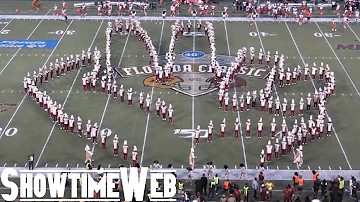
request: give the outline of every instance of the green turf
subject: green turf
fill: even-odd
[[[175,112],[175,122],[172,126],[159,119],[152,111],[148,121],[145,112],[139,110],[137,101],[139,92],[151,94],[152,88],[144,86],[143,81],[148,76],[136,76],[116,79],[127,89],[131,87],[136,91],[134,107],[130,107],[116,99],[110,98],[107,106],[107,96],[100,93],[83,93],[81,83],[82,74],[90,70],[92,66],[85,66],[80,72],[70,94],[69,90],[78,72],[73,72],[42,87],[59,103],[66,101],[65,109],[67,113],[82,117],[84,122],[88,119],[98,123],[103,119],[101,127],[110,129],[119,135],[121,142],[126,139],[131,147],[136,144],[140,153],[139,160],[143,159],[143,165],[149,165],[156,159],[165,165],[171,163],[176,167],[187,166],[188,155],[192,139],[182,139],[173,133],[173,129],[190,129],[199,125],[205,129],[209,120],[213,120],[215,128],[214,142],[210,145],[202,139],[200,145],[196,148],[197,166],[200,167],[210,160],[219,167],[226,164],[232,167],[246,161],[249,169],[258,166],[260,152],[269,138],[269,134],[265,133],[263,139],[232,139],[233,125],[238,113],[225,113],[218,108],[216,92],[195,98],[175,92],[174,90],[154,88],[153,102],[160,98],[173,105]],[[333,120],[336,132],[353,169],[360,169],[356,154],[358,137],[353,133],[359,129],[356,119],[358,115],[358,96],[353,85],[359,86],[357,65],[359,61],[356,51],[335,51],[348,74],[347,75],[324,38],[316,38],[313,33],[320,32],[316,24],[312,23],[300,27],[292,22],[287,24],[296,43],[296,48],[285,23],[257,23],[258,31],[277,35],[261,37],[262,45],[259,38],[250,36],[250,32],[257,33],[256,26],[240,22],[226,23],[227,36],[223,22],[213,22],[216,34],[217,55],[235,55],[239,48],[253,46],[257,52],[263,46],[273,54],[276,50],[287,56],[286,65],[292,68],[303,64],[297,49],[298,48],[305,62],[310,64],[323,62],[329,65],[335,73],[337,82],[336,93],[327,104],[327,110]],[[3,151],[0,155],[0,165],[25,165],[27,153],[34,152],[37,157],[42,153],[38,166],[49,166],[82,165],[84,158],[84,146],[90,143],[84,138],[78,138],[60,130],[57,125],[52,132],[53,124],[46,114],[30,98],[25,98],[19,109],[13,117],[16,107],[6,107],[9,111],[0,114],[0,120],[2,129],[12,119],[8,128],[18,128],[18,133],[11,137],[4,135],[0,140],[0,146]],[[50,61],[71,54],[76,54],[89,47],[102,21],[80,21],[74,20],[68,29],[76,32],[72,36],[65,35],[51,56],[52,49],[22,49],[13,57],[17,49],[0,49],[0,66],[5,69],[0,76],[0,103],[20,103],[24,96],[22,92],[22,78],[29,72],[37,71],[50,56]],[[349,168],[336,137],[332,136],[305,146],[305,167],[328,169]],[[121,59],[120,68],[126,68],[132,66],[140,67],[148,65],[147,53],[135,36],[130,35],[127,44],[125,36],[115,36],[112,45],[112,64],[116,67]],[[154,45],[162,56],[167,51],[170,35],[171,22],[144,21],[143,25],[151,37]],[[14,20],[6,28],[13,31],[7,35],[1,35],[1,39],[26,39],[40,21],[36,20]],[[67,23],[44,19],[29,39],[59,39],[63,36],[50,35],[46,32],[67,29]],[[315,90],[310,82],[302,82],[297,85],[277,90],[280,98],[298,99]],[[265,125],[265,131],[269,131],[269,125],[272,117],[267,114],[261,114],[258,108],[248,112],[240,113],[243,132],[246,119],[251,119],[253,124],[253,134],[255,134],[255,126],[259,118],[263,118]],[[112,156],[112,143],[108,141],[108,150],[103,152],[95,146],[95,160],[104,165],[130,164]],[[337,44],[354,44],[356,37],[349,29],[345,30],[339,27],[338,37],[328,38],[329,43],[334,50]],[[236,88],[238,94],[261,88],[264,84],[264,80],[243,77],[247,82],[246,88]],[[177,44],[175,50],[178,55],[193,50],[193,38],[182,37]],[[291,164],[292,154],[268,164],[269,168],[296,168]],[[107,21],[104,21],[93,45],[104,51],[104,34]],[[195,37],[195,50],[209,53],[207,38]],[[228,127],[225,141],[219,138],[219,126],[224,117],[227,121]],[[319,23],[322,32],[330,32],[331,24]],[[360,31],[358,24],[350,25],[356,34]],[[290,128],[295,118],[287,118],[287,123]],[[194,119],[192,119],[192,103],[194,103]],[[315,81],[316,87],[321,87],[321,82]],[[281,125],[281,119],[277,117],[277,123]],[[311,114],[305,114],[306,120]],[[234,94],[231,88],[230,95]]]

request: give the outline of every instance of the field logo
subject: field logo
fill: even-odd
[[[177,92],[193,97],[204,95],[217,91],[219,86],[214,77],[214,74],[212,70],[209,66],[210,56],[200,51],[187,51],[181,54],[175,56],[173,71],[170,78],[167,82],[163,83],[156,82],[153,69],[149,66],[138,67],[134,66],[130,66],[118,69],[119,73],[122,77],[144,76],[149,75],[143,81],[144,86],[166,89],[171,89]],[[230,88],[237,87],[245,87],[247,83],[245,78],[256,78],[263,79],[268,75],[269,71],[267,66],[252,65],[250,66],[242,66],[234,79],[229,85]],[[232,56],[218,55],[217,57],[222,73],[225,75],[232,62],[234,62],[234,57]],[[159,65],[164,66],[167,61],[165,55],[159,55]]]
[[[174,132],[174,134],[180,136],[178,137],[186,139],[190,138],[194,138],[195,136],[195,130],[191,129],[175,129]],[[208,131],[206,130],[200,130],[200,138],[202,138],[207,139],[208,137]]]
[[[337,44],[336,50],[352,50],[350,51],[355,50],[360,50],[360,44],[346,44],[348,45],[341,44]]]
[[[148,172],[150,172],[150,191],[151,201],[177,201],[173,198],[176,193],[176,185],[175,170],[150,170],[146,167],[142,167],[139,172],[138,168],[131,167],[129,173],[127,168],[121,168],[118,170],[104,170],[104,176],[100,179],[96,179],[89,173],[97,173],[99,170],[20,170],[19,174],[15,168],[7,168],[2,171],[1,176],[1,181],[4,187],[10,189],[10,193],[5,194],[1,194],[4,201],[15,201],[19,197],[21,201],[44,201],[44,196],[51,196],[47,201],[61,201],[84,200],[97,198],[96,201],[118,201],[120,197],[120,192],[114,192],[115,182],[121,177],[122,188],[125,201],[132,201],[133,197],[138,201],[143,201],[144,197]],[[71,184],[71,197],[64,200],[64,195],[66,188],[66,184]],[[163,180],[164,192],[159,191],[158,180]],[[20,177],[20,187],[13,181],[14,177]],[[78,195],[78,183],[81,179],[80,188],[80,195]]]

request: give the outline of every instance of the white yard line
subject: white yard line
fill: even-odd
[[[347,163],[350,169],[351,171],[352,169],[352,167],[349,161],[345,151],[342,145],[334,127],[335,126],[332,126],[335,136],[340,147]],[[302,60],[304,66],[306,64],[299,49],[295,40],[289,27],[285,21],[285,24],[291,37],[296,49],[297,49],[299,55],[301,60]],[[314,90],[318,90],[317,89],[315,85],[314,82],[310,76],[310,79],[314,88]],[[327,110],[325,110],[325,113],[328,118],[331,117],[328,114]],[[318,27],[321,32],[322,32],[319,27]],[[331,48],[330,44],[329,45]],[[334,53],[336,56],[335,52]]]
[[[328,45],[335,56],[338,62],[344,71],[351,83],[356,91],[359,96],[360,94],[356,86],[348,73],[346,69],[342,63],[334,50],[328,40],[319,26],[317,22],[315,22],[315,23],[323,37]]]
[[[150,113],[148,113],[146,123],[145,129],[144,136],[143,144],[141,154],[140,166],[142,166],[144,157],[146,142],[148,133],[148,129],[150,117]],[[165,21],[163,19],[161,31],[159,44],[157,53],[160,54],[161,47],[163,35],[163,33]],[[152,101],[154,92],[154,85],[153,85],[151,90],[150,101],[150,112],[151,110],[151,105]]]
[[[102,116],[99,123],[99,131],[101,131],[101,127],[107,110],[107,106],[108,107],[111,96],[111,93],[110,96],[109,94],[103,111]],[[127,36],[123,49],[121,56],[119,60],[119,62],[117,66],[117,69],[119,69],[124,56],[124,55],[127,45],[130,35],[131,31],[130,31]],[[94,152],[95,148],[95,143],[92,148],[92,152]],[[114,81],[115,80],[117,76],[117,72],[114,77]]]
[[[12,57],[3,68],[0,72],[0,76],[1,75],[11,62],[17,55],[17,52],[18,54],[21,49],[22,51],[22,48],[19,48],[13,55]],[[34,33],[38,28],[40,25],[44,20],[43,18],[37,25],[26,39],[27,40],[29,40]],[[9,25],[12,20],[2,29],[2,30],[8,25]],[[48,15],[49,14],[51,10],[49,10],[46,15]]]
[[[24,101],[27,96],[27,95],[26,93],[20,102],[17,106],[17,107],[10,119],[6,125],[3,131],[0,136],[0,140],[1,139],[7,129],[14,118],[18,111],[22,105]],[[43,66],[47,64],[47,63],[50,59],[52,55],[55,51],[58,46],[63,38],[66,34],[66,32],[69,28],[73,21],[71,21],[68,26],[66,30],[59,40],[57,44],[54,48],[45,62]]]
[[[191,106],[192,110],[192,115],[191,113],[192,118],[192,122],[191,124],[192,130],[195,130],[195,96],[192,96]],[[194,33],[193,38],[193,51],[197,51],[195,50],[196,38],[196,34],[195,36],[196,28],[196,22],[194,18],[193,23],[193,29]],[[192,139],[192,147],[190,148],[194,148],[195,147],[195,143],[194,139],[195,137],[193,134]],[[193,79],[192,86],[192,90],[196,89],[195,88],[195,79]],[[194,68],[195,59],[193,59],[193,66]],[[194,72],[192,76],[193,78],[195,77]]]
[[[37,163],[36,161],[35,167],[37,167],[37,166],[40,161],[50,139],[52,135],[56,125],[57,125],[57,122],[55,122],[52,127],[50,132],[47,138],[45,143],[42,148],[41,152],[37,158]],[[80,67],[75,77],[71,86],[70,87],[68,94],[67,94],[65,99],[63,103],[62,102],[62,107],[65,107],[65,105],[68,99],[75,84],[82,68]],[[104,21],[103,19],[100,24],[97,31],[91,43],[89,48],[91,49],[96,39]],[[67,32],[67,31],[70,27],[73,21],[73,19],[69,24],[67,28],[64,32],[65,33]],[[63,34],[63,36],[62,37],[66,35],[67,34]],[[53,51],[57,48],[55,46],[55,48]]]
[[[241,138],[243,154],[245,167],[246,169],[248,168],[247,163],[247,159],[245,146],[244,142],[242,126],[240,114],[239,109],[238,102],[237,105],[237,117],[239,118],[239,122]],[[227,45],[228,49],[228,55],[231,56],[231,53],[229,40],[227,26],[225,19],[224,21],[224,25],[226,36]],[[238,98],[238,95],[236,90],[236,86],[234,86],[234,91],[237,98]]]
[[[261,37],[256,21],[254,21],[255,26],[256,28],[257,34],[259,38],[260,43],[264,54],[264,58],[266,58],[267,53],[265,48],[264,47]],[[274,84],[274,90],[276,95],[280,100],[281,102],[281,99],[277,91],[276,84]],[[285,117],[286,129],[288,131],[289,131],[287,121],[286,123],[286,119]],[[280,104],[280,108],[281,112],[280,112],[282,115],[282,104]],[[293,149],[293,153],[295,157],[295,152]],[[270,69],[272,69],[269,66],[267,67]]]
[[[357,39],[357,41],[360,41],[360,38],[358,36],[351,27],[349,23],[348,26],[348,27],[355,36]]]

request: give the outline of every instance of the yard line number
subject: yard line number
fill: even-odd
[[[248,34],[252,37],[257,37],[258,35],[258,33],[256,32],[251,32]],[[269,35],[269,33],[265,32],[259,32],[259,35],[263,37]]]
[[[324,36],[330,38],[335,36],[331,33],[324,33],[324,35],[318,32],[316,32],[315,31],[314,36],[319,38]]]
[[[6,129],[5,133],[4,134],[9,137],[11,137],[15,135],[16,133],[17,135],[18,129],[14,127],[13,127],[11,128]],[[3,128],[0,128],[0,133],[4,132],[3,131]]]
[[[2,35],[6,35],[10,33],[9,32],[12,30],[4,30],[0,31],[1,36]]]
[[[58,30],[54,32],[56,35],[63,35],[65,33],[67,35],[73,35],[75,32],[75,30],[69,30],[65,32],[64,30]]]

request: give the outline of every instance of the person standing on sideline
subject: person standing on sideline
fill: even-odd
[[[29,163],[28,167],[29,165],[29,170],[33,170],[34,168],[34,153],[30,153],[32,154],[28,155],[28,165]]]
[[[248,194],[249,188],[248,183],[245,183],[243,190],[244,198],[244,202],[248,202],[249,201],[248,197],[249,199]]]
[[[214,197],[216,184],[214,179],[212,179],[209,185],[209,197],[208,195],[209,199],[213,199]]]
[[[257,197],[257,193],[259,189],[259,185],[256,177],[255,177],[252,182],[252,187],[254,194],[253,195],[253,199],[255,199],[256,201]]]
[[[201,181],[203,193],[206,195],[207,193],[207,189],[206,191],[207,188],[208,180],[205,174],[203,174],[200,180]]]

